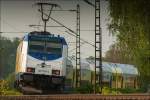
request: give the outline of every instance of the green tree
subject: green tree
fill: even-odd
[[[1,78],[5,78],[6,77],[11,73],[15,71],[15,63],[16,55],[16,51],[19,41],[19,39],[17,38],[13,39],[15,40],[10,40],[5,37],[0,36],[0,72]]]
[[[147,87],[148,84],[150,84],[150,22],[150,0],[109,0],[109,4],[111,20],[111,23],[109,27],[111,29],[112,33],[116,35],[117,37],[117,41],[122,45],[122,49],[126,50],[127,51],[123,54],[126,55],[126,54],[129,55],[129,53],[131,58],[132,56],[132,62],[137,66],[140,73],[141,79],[141,83],[143,87]]]
[[[0,33],[0,80],[2,77],[2,59],[1,61],[2,57],[2,52],[3,50],[1,42],[1,38],[2,38]]]
[[[130,54],[130,52],[129,54],[127,49],[124,49],[124,45],[123,47],[120,43],[116,43],[112,45],[111,45],[108,51],[106,52],[104,60],[105,61],[116,63],[131,64],[132,64],[132,58]]]

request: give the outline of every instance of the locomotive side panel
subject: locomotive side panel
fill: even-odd
[[[21,42],[18,47],[17,49],[16,58],[16,67],[15,72],[16,74],[21,71],[21,66],[20,68],[21,64],[21,48],[23,43]]]
[[[27,49],[27,41],[21,41],[17,49],[16,62],[16,68],[15,72],[16,74],[20,73],[25,72],[26,66],[26,61],[27,53],[26,55]]]

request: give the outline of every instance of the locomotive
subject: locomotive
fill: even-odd
[[[66,41],[64,38],[58,35],[56,37],[55,35],[48,32],[39,32],[35,31],[26,34],[21,41],[17,49],[16,64],[15,75],[16,75],[14,84],[17,89],[23,89],[26,87],[31,87],[38,90],[45,90],[52,89],[63,90],[64,86],[65,79],[66,73],[67,56],[68,48]]]

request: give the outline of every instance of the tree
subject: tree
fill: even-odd
[[[116,43],[112,45],[111,45],[109,49],[106,53],[104,60],[109,62],[118,63],[128,64],[132,64],[132,58],[129,53],[126,52],[128,52],[127,49],[122,49],[124,48],[120,45],[122,44]]]
[[[0,36],[0,71],[1,75],[0,73],[1,78],[7,77],[9,74],[15,71],[15,63],[16,55],[16,51],[19,41],[19,40],[20,39],[16,38],[12,41],[4,37]]]
[[[137,66],[140,73],[141,81],[141,83],[143,87],[147,87],[148,84],[150,84],[150,22],[150,0],[109,0],[109,4],[111,20],[111,23],[109,27],[113,34],[117,36],[117,41],[123,46],[122,49],[126,49],[127,52],[125,54],[129,53],[132,58],[132,62]]]
[[[0,80],[2,77],[1,78],[2,74],[2,60],[1,62],[2,57],[2,53],[3,47],[2,49],[1,40],[0,42]],[[1,36],[0,34],[0,41],[2,37]]]

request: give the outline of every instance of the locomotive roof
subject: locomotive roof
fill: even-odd
[[[40,31],[42,32],[36,31],[32,31],[34,32],[26,33],[26,34],[23,39],[25,41],[32,40],[36,40],[43,41],[41,40],[53,41],[51,40],[56,41],[60,41],[58,40],[63,41],[61,42],[65,45],[67,45],[65,38],[60,36],[61,35],[55,35],[48,32],[46,32]]]
[[[29,35],[51,35],[51,33],[47,32],[40,31],[42,32],[38,31],[32,31],[34,32],[30,32]]]
[[[40,31],[42,32],[38,31],[34,31],[27,34],[30,36],[41,37],[55,37],[62,38],[64,38],[59,36],[61,35],[56,35],[49,33],[51,32],[46,32]]]

